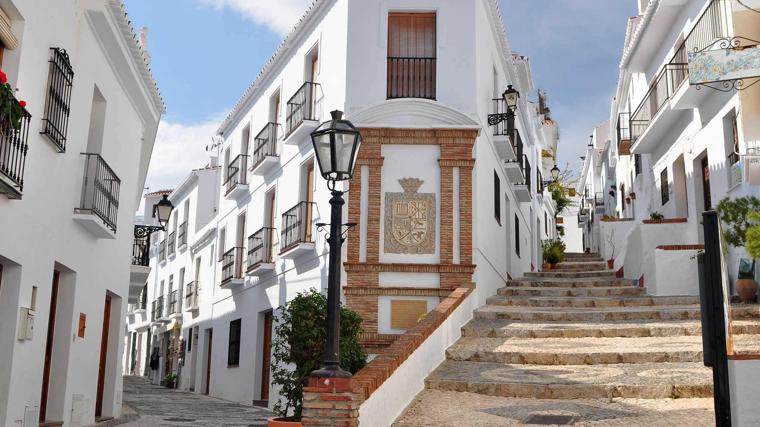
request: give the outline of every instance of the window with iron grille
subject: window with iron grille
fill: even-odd
[[[49,72],[42,130],[41,133],[47,136],[48,138],[61,153],[65,152],[66,146],[68,121],[69,121],[72,84],[74,75],[67,52],[59,48],[51,48],[51,56],[49,62]]]
[[[641,174],[642,172],[642,159],[641,154],[636,154],[634,157],[634,162],[635,172],[637,176]]]
[[[241,318],[230,322],[229,334],[228,355],[228,366],[239,366],[240,347],[241,327]]]
[[[668,173],[667,168],[662,170],[660,179],[661,181],[661,205],[663,206],[668,203],[669,199],[669,190]]]

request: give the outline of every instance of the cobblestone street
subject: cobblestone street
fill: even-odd
[[[125,408],[125,414],[131,409],[139,414],[139,419],[122,425],[130,427],[158,426],[266,426],[268,418],[272,416],[271,412],[267,409],[243,405],[192,393],[169,389],[149,384],[144,378],[125,376],[123,402],[130,408]]]

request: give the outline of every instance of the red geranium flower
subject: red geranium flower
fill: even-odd
[[[0,71],[0,83],[5,84],[7,83],[7,75],[2,71]]]
[[[21,108],[25,108],[27,104],[26,101],[22,100],[20,102],[19,100],[19,105]]]

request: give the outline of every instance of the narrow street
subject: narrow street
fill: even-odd
[[[150,384],[143,378],[131,376],[125,376],[123,402],[131,409],[139,414],[139,419],[122,425],[130,427],[163,426],[266,426],[268,418],[272,416],[272,412],[263,408],[243,405],[193,393],[175,390]]]

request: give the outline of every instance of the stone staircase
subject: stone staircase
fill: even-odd
[[[425,388],[394,425],[401,427],[420,426],[584,425],[614,426],[632,425],[671,426],[676,425],[713,426],[711,371],[703,366],[699,298],[690,296],[662,297],[648,296],[644,288],[634,287],[632,281],[616,278],[600,257],[592,254],[568,254],[566,261],[550,272],[525,273],[525,277],[511,281],[474,313],[474,319],[462,329],[462,338],[446,351],[446,359],[426,380]],[[740,334],[760,334],[760,322],[735,320],[734,331]]]

